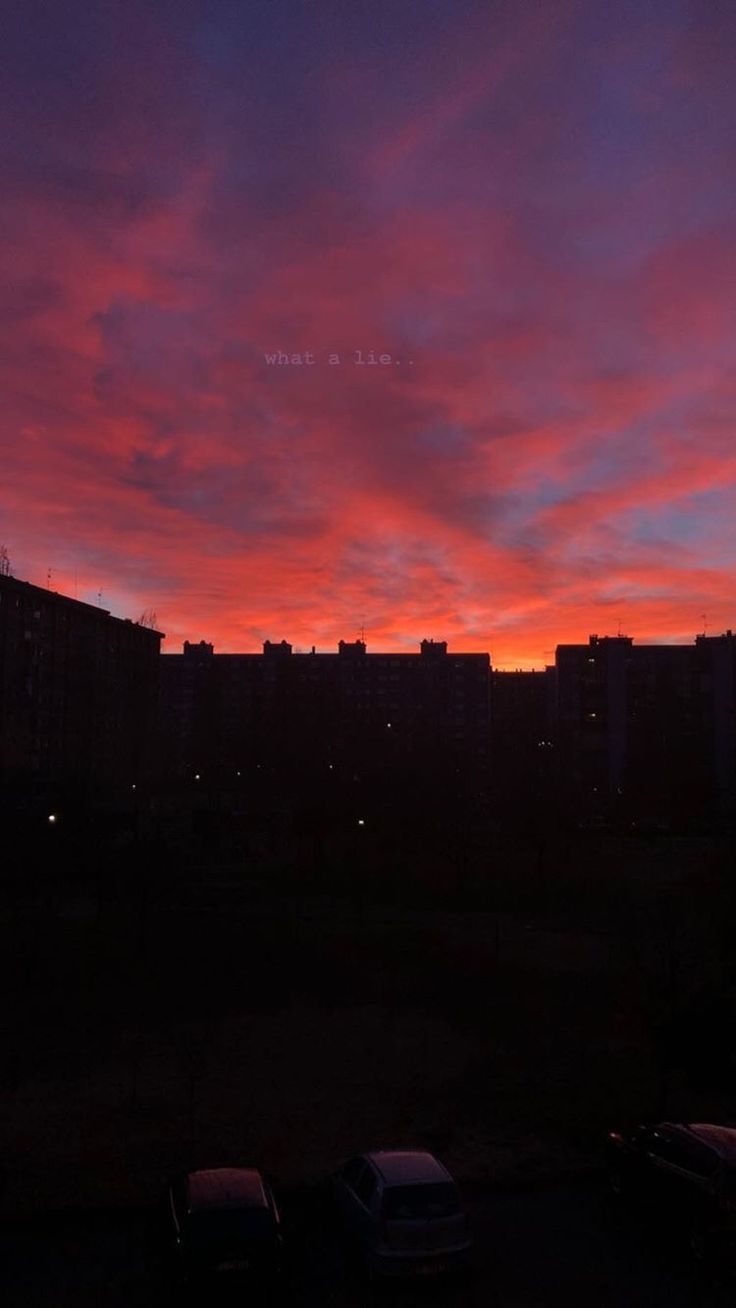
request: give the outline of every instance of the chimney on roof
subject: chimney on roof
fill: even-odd
[[[442,641],[436,642],[432,639],[428,640],[421,640],[420,649],[421,655],[425,657],[440,657],[447,654],[447,641]]]
[[[214,649],[213,644],[202,641],[198,643],[191,643],[185,640],[183,648],[184,655],[187,657],[208,657],[213,655]]]

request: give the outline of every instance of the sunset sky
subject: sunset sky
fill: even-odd
[[[329,650],[364,627],[369,650],[416,649],[421,638],[447,639],[452,650],[490,650],[495,666],[542,666],[559,643],[622,630],[639,641],[684,640],[736,626],[736,148],[736,5],[705,0],[256,0],[18,0],[8,6],[3,35],[0,284],[2,399],[0,534],[19,578],[84,598],[126,617],[153,608],[172,652],[185,640],[211,639],[219,651],[256,650],[266,637]],[[265,355],[314,352],[314,364],[267,364]],[[354,350],[390,354],[390,364],[355,365]]]

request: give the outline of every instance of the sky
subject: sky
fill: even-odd
[[[328,651],[364,630],[369,650],[415,650],[423,637],[446,640],[454,651],[490,651],[495,667],[538,667],[552,661],[556,644],[622,631],[639,641],[688,641],[736,626],[736,373],[736,5],[708,0],[258,0],[9,0],[4,21],[0,119],[0,533],[15,575],[133,618],[153,609],[168,652],[204,638],[222,652],[257,650],[265,638]]]

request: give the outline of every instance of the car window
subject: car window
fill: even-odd
[[[708,1146],[698,1141],[675,1132],[654,1131],[649,1146],[650,1152],[664,1161],[688,1171],[700,1177],[707,1177],[713,1174],[717,1165],[717,1158]]]
[[[685,1164],[692,1173],[704,1178],[713,1176],[718,1166],[718,1157],[710,1147],[703,1142],[693,1139],[689,1139],[685,1142],[685,1151],[689,1161]]]
[[[370,1207],[373,1196],[377,1187],[377,1180],[375,1175],[370,1167],[366,1166],[357,1183],[355,1190],[356,1195],[366,1207]]]
[[[456,1215],[460,1210],[460,1201],[456,1186],[451,1182],[440,1182],[390,1187],[385,1191],[382,1204],[382,1216],[389,1220],[425,1220]]]
[[[343,1168],[341,1174],[343,1180],[350,1188],[354,1190],[366,1165],[362,1158],[355,1158],[348,1161]]]
[[[677,1140],[670,1131],[655,1128],[650,1134],[647,1144],[648,1151],[653,1157],[679,1166],[683,1165],[683,1154]]]
[[[237,1246],[244,1243],[270,1241],[274,1239],[275,1227],[273,1216],[268,1208],[258,1208],[206,1209],[190,1214],[188,1225],[188,1237],[192,1247],[203,1248]]]

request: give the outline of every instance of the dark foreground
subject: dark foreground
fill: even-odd
[[[350,1268],[321,1203],[313,1193],[287,1199],[283,1207],[294,1228],[294,1264],[278,1302],[285,1305],[361,1308],[366,1305],[456,1305],[469,1308],[541,1308],[550,1305],[586,1308],[707,1308],[731,1305],[736,1297],[736,1277],[726,1269],[704,1269],[691,1262],[687,1251],[664,1233],[640,1230],[634,1217],[619,1209],[600,1179],[591,1179],[506,1194],[477,1191],[466,1196],[477,1243],[477,1272],[468,1284],[423,1281],[410,1286],[370,1287]],[[139,1308],[180,1302],[169,1292],[157,1254],[150,1213],[122,1211],[107,1213],[68,1213],[4,1223],[0,1247],[7,1308],[54,1308],[129,1305]]]

